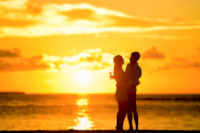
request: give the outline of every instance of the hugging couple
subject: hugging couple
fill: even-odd
[[[138,116],[136,102],[136,88],[139,84],[139,79],[141,76],[142,72],[140,66],[138,65],[138,61],[140,57],[140,54],[137,52],[133,52],[131,55],[130,62],[127,66],[125,72],[123,71],[122,66],[124,64],[124,60],[122,56],[120,55],[115,56],[114,59],[114,74],[112,75],[110,75],[110,77],[116,80],[116,94],[115,92],[117,102],[118,102],[117,124],[116,127],[117,130],[122,131],[123,129],[123,123],[126,115],[127,113],[129,124],[129,130],[132,131],[133,131],[132,119],[132,113],[134,116],[135,126],[136,126],[135,130],[138,130]]]

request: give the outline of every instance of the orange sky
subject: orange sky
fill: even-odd
[[[0,0],[0,78],[1,84],[0,91],[24,91],[28,93],[115,93],[115,81],[109,79],[109,72],[113,67],[113,63],[112,59],[115,55],[120,54],[125,58],[124,70],[129,60],[130,53],[134,51],[139,51],[142,56],[139,63],[142,68],[143,72],[141,83],[138,88],[138,93],[200,93],[200,84],[198,80],[200,76],[200,17],[199,0],[142,0],[138,1],[134,0],[121,1],[107,0],[72,0],[68,1],[62,0]],[[82,70],[87,71],[90,78],[83,84],[78,81],[76,72]]]

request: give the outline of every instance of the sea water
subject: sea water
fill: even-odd
[[[62,130],[75,129],[82,130],[80,129],[95,130],[114,130],[116,125],[117,103],[114,94],[94,94],[86,95],[64,94],[21,94],[0,94],[0,131],[5,130]],[[139,129],[143,130],[147,129],[148,130],[200,130],[200,95],[137,95],[137,106],[139,117]],[[128,129],[129,127],[127,118],[125,118],[124,125],[124,129]]]

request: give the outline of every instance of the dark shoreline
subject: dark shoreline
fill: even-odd
[[[1,95],[6,94],[20,94],[21,96],[21,94],[25,95],[27,93],[23,92],[0,92],[0,94],[3,94]]]
[[[138,94],[137,96],[137,100],[144,101],[176,101],[195,101],[199,102],[200,100],[200,94]],[[34,96],[53,96],[51,97],[60,96],[73,96],[79,98],[90,98],[98,96],[109,96],[114,97],[114,94],[82,94],[84,95],[78,94],[46,94],[31,94],[23,92],[0,92],[0,95],[3,96],[20,96],[18,95],[23,96],[23,98]]]
[[[200,133],[200,131],[196,130],[140,130],[136,132],[137,131],[126,131],[128,130],[123,131],[109,130],[26,130],[24,131],[0,131],[0,133],[119,133],[123,132],[128,133],[178,133],[176,132],[181,133]]]

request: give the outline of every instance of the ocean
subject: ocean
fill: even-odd
[[[65,94],[0,94],[0,131],[9,130],[9,131],[16,130],[66,130],[70,129],[105,130],[115,130],[116,123],[117,105],[114,94],[93,94],[87,95]],[[139,117],[139,129],[144,130],[200,130],[200,95],[137,95],[137,105]],[[124,122],[124,129],[129,129],[127,117]]]

